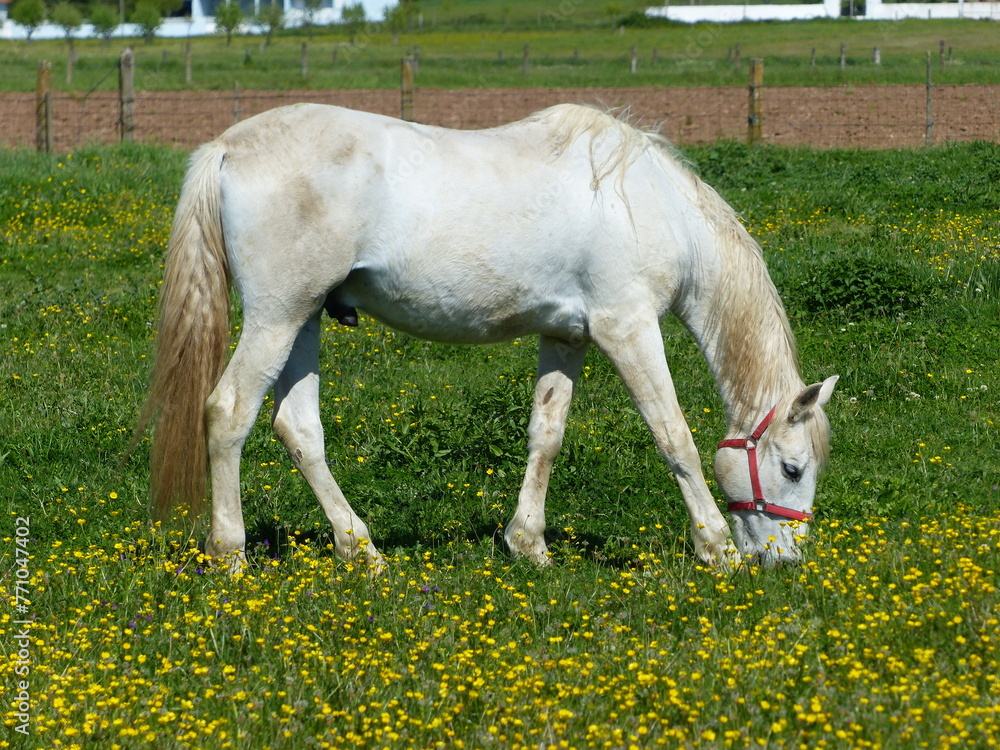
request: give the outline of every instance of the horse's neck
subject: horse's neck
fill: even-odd
[[[795,344],[783,307],[769,276],[758,246],[729,210],[714,218],[717,264],[701,264],[702,273],[709,277],[700,280],[705,297],[689,307],[695,313],[686,317],[685,322],[696,338],[715,378],[726,409],[730,434],[749,433],[780,398],[801,388]]]

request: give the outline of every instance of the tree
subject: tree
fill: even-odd
[[[215,13],[215,20],[217,28],[225,32],[227,40],[227,45],[231,44],[233,34],[237,32],[244,19],[244,16],[239,4],[236,0],[228,0],[216,6]]]
[[[155,37],[157,31],[162,24],[163,20],[163,16],[159,4],[154,0],[140,0],[132,14],[131,20],[140,27],[144,38],[147,43],[151,42]]]
[[[407,29],[409,18],[409,5],[401,2],[394,6],[385,8],[383,12],[383,26],[391,35],[393,45],[397,45],[399,40],[399,35]]]
[[[11,20],[25,28],[27,33],[27,40],[30,41],[33,34],[46,18],[46,10],[43,0],[19,0],[10,8],[9,15]]]
[[[613,27],[618,26],[618,21],[624,12],[624,5],[620,2],[610,2],[605,5],[604,10],[605,15],[610,19],[611,19]]]
[[[56,25],[61,27],[64,33],[69,49],[73,50],[73,34],[82,24],[84,19],[81,11],[67,0],[61,0],[53,9],[51,15],[51,21]]]
[[[285,19],[282,6],[273,0],[267,5],[261,6],[260,12],[254,16],[253,21],[254,25],[265,35],[265,44],[270,45],[272,37],[274,31],[282,29],[285,23]]]
[[[120,19],[119,12],[111,6],[97,0],[91,7],[89,11],[89,21],[93,26],[96,33],[103,39],[105,44],[109,44],[112,36],[120,24]]]
[[[322,4],[322,0],[304,0],[303,5],[303,21],[308,30],[308,36],[311,41],[312,38],[315,17]]]
[[[346,5],[342,12],[342,21],[348,33],[350,44],[354,46],[357,35],[363,31],[367,22],[366,13],[362,2],[351,5]]]

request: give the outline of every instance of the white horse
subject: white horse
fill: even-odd
[[[562,440],[571,396],[590,343],[612,361],[674,474],[691,518],[694,549],[709,564],[730,563],[748,554],[772,562],[799,558],[798,538],[808,530],[818,471],[828,455],[829,429],[822,407],[830,398],[837,377],[807,387],[799,376],[793,335],[759,250],[730,207],[673,156],[664,139],[590,107],[558,105],[511,125],[480,131],[447,130],[329,106],[295,105],[266,112],[233,127],[194,153],[179,201],[165,264],[155,369],[139,429],[156,419],[151,458],[152,499],[163,512],[181,503],[198,510],[211,474],[211,524],[206,552],[237,567],[244,561],[245,533],[239,486],[241,450],[267,393],[274,388],[273,429],[317,497],[333,528],[337,553],[346,559],[362,555],[378,569],[384,562],[327,467],[319,407],[319,337],[323,308],[344,324],[356,324],[356,307],[401,331],[442,343],[481,343],[539,334],[538,380],[528,431],[528,467],[505,539],[512,553],[546,565],[544,503],[550,472]],[[667,310],[679,317],[700,344],[726,405],[729,438],[716,455],[715,472],[734,521],[735,540],[704,479],[698,453],[676,398],[658,324]],[[230,280],[243,301],[242,335],[228,366]]]

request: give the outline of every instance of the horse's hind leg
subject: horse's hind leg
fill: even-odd
[[[662,335],[655,317],[639,322],[633,315],[610,317],[602,321],[591,320],[591,333],[597,347],[612,361],[638,409],[652,433],[659,453],[666,459],[678,482],[692,522],[692,536],[696,553],[705,563],[718,564],[730,559],[735,551],[731,546],[729,528],[707,487],[703,474],[699,455],[677,399],[664,352]]]
[[[326,462],[323,431],[319,410],[319,344],[320,318],[318,314],[303,327],[296,339],[288,360],[274,387],[275,405],[272,420],[273,429],[285,447],[293,461],[314,492],[334,530],[336,552],[343,558],[351,559],[363,553],[370,565],[377,569],[383,567],[382,557],[371,543],[366,525],[352,510],[331,473]]]
[[[243,446],[267,393],[272,386],[290,351],[297,332],[297,326],[286,324],[279,325],[273,323],[266,328],[250,323],[246,324],[238,346],[223,375],[206,404],[206,414],[212,489],[212,521],[206,550],[214,559],[227,561],[233,570],[239,570],[245,558],[245,532],[240,495],[240,459]]]
[[[573,345],[542,335],[539,346],[538,376],[528,431],[528,462],[515,513],[505,532],[505,541],[514,555],[526,557],[540,564],[549,564],[544,534],[545,526],[545,497],[553,462],[561,446],[574,386],[582,368],[588,344]]]

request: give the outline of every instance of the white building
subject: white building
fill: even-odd
[[[684,0],[666,1],[663,5],[647,8],[646,15],[686,23],[727,23],[731,22],[781,20],[787,21],[820,18],[836,18],[841,16],[841,0],[819,0],[810,3],[792,4],[762,4],[696,5],[684,4]],[[932,3],[910,2],[885,2],[881,0],[866,0],[865,14],[854,17],[858,20],[900,20],[906,18],[934,19],[959,18],[1000,20],[1000,2],[989,0],[982,2],[975,0],[954,0]]]

